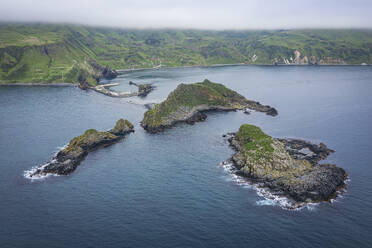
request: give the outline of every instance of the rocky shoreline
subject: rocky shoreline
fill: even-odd
[[[293,202],[292,206],[295,208],[305,203],[315,203],[323,201],[328,201],[336,197],[339,190],[345,186],[345,182],[347,175],[343,169],[331,164],[320,164],[318,163],[334,151],[328,148],[325,144],[321,143],[318,145],[302,140],[294,139],[275,139],[265,134],[257,127],[246,124],[241,126],[238,132],[225,135],[228,139],[229,144],[236,152],[228,161],[232,163],[236,168],[236,174],[245,178],[250,181],[268,189],[272,195],[279,196],[285,196]]]
[[[141,97],[145,97],[155,89],[155,88],[156,87],[151,84],[138,84],[131,81],[129,81],[129,85],[134,85],[138,87],[138,91],[136,95]]]
[[[207,68],[218,67],[239,66],[344,66],[372,66],[372,64],[331,64],[333,63],[327,64],[283,64],[277,63],[279,64],[267,63],[233,63],[231,64],[222,64],[200,65],[178,66],[162,66],[161,69],[173,69],[194,68]],[[158,70],[158,69],[151,67],[142,67],[144,68],[139,68],[117,69],[116,71],[120,74],[136,71],[145,71]]]
[[[276,109],[267,105],[263,105],[258,102],[249,100],[236,92],[227,88],[221,84],[211,82],[207,79],[200,83],[188,84],[180,84],[174,91],[169,94],[167,99],[161,103],[156,105],[145,113],[141,124],[144,129],[151,133],[155,133],[160,132],[167,128],[170,128],[176,124],[181,122],[185,122],[189,124],[194,124],[195,122],[204,121],[207,117],[205,113],[211,111],[233,111],[247,109],[265,113],[271,116],[279,115]]]
[[[88,154],[88,153],[101,147],[105,147],[111,145],[124,138],[127,133],[134,132],[133,125],[128,121],[120,118],[117,122],[114,128],[108,131],[99,132],[94,129],[89,129],[82,135],[74,138],[69,142],[68,146],[59,151],[48,163],[32,170],[26,173],[26,177],[30,178],[30,179],[43,177],[49,174],[60,175],[67,175],[73,172],[85,158]]]

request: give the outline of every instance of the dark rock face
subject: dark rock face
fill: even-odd
[[[266,113],[268,115],[273,116],[277,116],[278,115],[278,111],[274,108],[271,108],[270,106],[266,106],[270,108]]]
[[[120,119],[116,124],[114,128],[109,131],[99,132],[93,129],[89,129],[82,135],[74,138],[70,141],[68,146],[57,153],[56,157],[53,157],[51,161],[45,165],[37,169],[29,175],[30,178],[50,174],[67,175],[73,172],[77,167],[85,158],[89,152],[99,148],[108,146],[124,138],[127,133],[134,132],[133,126],[130,122],[126,120]]]
[[[79,83],[78,87],[83,90],[86,90],[90,88],[91,86],[87,80],[86,77],[82,76],[84,75],[79,75],[78,79]]]
[[[245,114],[250,115],[251,114],[249,110],[247,109],[246,109],[242,112]]]
[[[143,97],[147,96],[149,93],[155,89],[155,87],[150,84],[139,84],[138,87],[138,96]]]
[[[94,75],[92,75],[98,83],[102,78],[111,79],[116,78],[118,74],[117,71],[113,70],[112,69],[111,67],[107,65],[104,67],[93,60],[89,60],[89,64],[92,66],[95,71]]]
[[[145,97],[151,92],[155,89],[155,88],[156,87],[151,84],[138,84],[132,81],[129,81],[129,85],[133,85],[138,87],[138,89],[137,96],[144,97]]]
[[[148,110],[150,110],[154,108],[156,104],[154,103],[148,103],[144,104],[144,107]]]
[[[102,73],[103,78],[110,79],[116,78],[118,74],[116,71],[111,69],[111,67],[107,65],[103,70]]]
[[[275,139],[265,134],[257,127],[251,132],[249,128],[253,125],[243,125],[236,134],[229,134],[228,140],[231,146],[236,152],[230,159],[238,170],[237,174],[246,177],[253,182],[259,183],[260,185],[269,189],[273,194],[284,195],[298,203],[327,201],[335,197],[339,189],[345,186],[346,173],[343,169],[331,164],[318,164],[320,160],[325,159],[328,155],[334,151],[328,148],[322,142],[318,145],[306,141],[295,139]]]
[[[313,166],[313,170],[303,175],[299,182],[290,186],[289,188],[279,180],[271,182],[267,182],[265,185],[274,190],[281,189],[293,199],[299,202],[314,202],[327,201],[333,198],[337,195],[338,190],[345,185],[346,173],[343,169],[331,164],[320,164]]]
[[[195,114],[188,119],[186,121],[187,124],[193,125],[196,123],[194,122],[198,122],[205,121],[207,117],[207,115],[205,113],[201,112],[196,112]]]
[[[327,158],[330,154],[334,152],[334,150],[328,148],[324,143],[320,143],[319,145],[308,142],[303,140],[295,139],[277,139],[281,142],[284,143],[289,154],[295,159],[300,159],[309,161],[312,165],[316,165],[319,161]]]

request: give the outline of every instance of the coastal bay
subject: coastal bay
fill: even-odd
[[[208,247],[243,246],[252,241],[259,246],[274,246],[333,247],[340,246],[357,247],[370,246],[371,217],[370,210],[372,203],[369,198],[371,169],[370,160],[371,86],[372,73],[368,67],[302,66],[226,66],[215,68],[179,68],[128,72],[103,83],[118,83],[114,90],[123,91],[130,89],[128,81],[153,84],[157,88],[145,98],[114,98],[73,87],[0,87],[0,132],[1,164],[3,168],[0,178],[2,201],[0,216],[5,229],[0,232],[3,247],[17,246],[40,247],[41,242],[58,242],[59,246],[88,246],[94,242],[96,246],[116,247],[118,243],[126,242],[128,246],[142,247],[147,244],[154,246],[197,246],[202,243]],[[325,159],[323,163],[336,164],[349,174],[345,192],[332,201],[306,206],[297,211],[287,210],[282,204],[271,199],[253,186],[230,173],[221,163],[234,154],[227,141],[222,138],[223,133],[236,132],[244,122],[258,126],[267,134],[276,138],[289,138],[305,140],[315,144],[322,142],[335,151]],[[140,124],[147,109],[145,104],[162,102],[180,83],[189,84],[202,81],[206,78],[213,82],[220,82],[245,97],[276,108],[280,114],[274,117],[253,111],[248,116],[241,111],[208,113],[207,119],[192,126],[180,123],[173,128],[155,135],[147,133]],[[43,164],[74,137],[83,134],[87,129],[110,130],[118,119],[125,117],[132,123],[136,132],[127,136],[123,142],[91,152],[70,176],[49,177],[39,180],[24,178],[24,172],[35,166]],[[296,233],[295,238],[283,240],[289,233]],[[315,235],[308,234],[317,226]],[[99,237],[89,235],[99,232]],[[220,236],[217,243],[214,235]]]

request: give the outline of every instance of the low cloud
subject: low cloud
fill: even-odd
[[[187,28],[210,29],[276,29],[299,28],[372,28],[372,16],[369,12],[372,8],[372,1],[366,0],[311,0],[265,0],[232,0],[228,1],[208,0],[201,1],[183,0],[174,1],[168,0],[146,0],[140,1],[98,0],[47,0],[14,0],[10,1],[0,0],[0,20],[12,22],[37,22],[74,23],[99,26],[107,26],[133,28]]]

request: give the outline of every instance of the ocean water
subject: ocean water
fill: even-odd
[[[139,83],[153,83],[157,88],[145,98],[134,97],[126,99],[112,98],[90,91],[83,91],[73,87],[0,87],[0,248],[28,247],[207,247],[372,247],[372,156],[372,67],[325,66],[317,67],[226,66],[222,67],[167,69],[129,72],[111,81],[120,83],[114,90],[132,90],[128,85],[129,80]],[[336,151],[326,161],[344,168],[350,176],[346,192],[331,203],[323,203],[294,211],[285,210],[276,202],[266,198],[252,186],[232,176],[227,168],[220,164],[234,153],[222,137],[224,133],[236,131],[243,122],[258,125],[271,136],[301,138],[315,142],[323,142]],[[143,104],[162,101],[180,83],[190,83],[206,79],[222,83],[251,99],[274,107],[280,112],[276,118],[255,112],[248,116],[241,112],[209,113],[206,121],[193,125],[181,124],[160,134],[148,134],[139,125],[145,110]],[[39,180],[30,180],[24,177],[24,172],[47,161],[72,138],[90,128],[109,130],[119,118],[126,118],[134,124],[136,131],[117,144],[92,152],[73,174],[66,176],[54,176]]]

